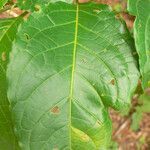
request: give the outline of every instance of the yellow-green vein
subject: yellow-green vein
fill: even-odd
[[[69,117],[69,121],[70,121],[69,125],[70,131],[70,150],[71,148],[71,102],[73,95],[74,80],[75,65],[76,63],[76,56],[77,42],[78,28],[78,19],[79,7],[77,3],[76,6],[77,7],[76,10],[76,16],[75,21],[76,19],[75,28],[75,32],[74,41],[73,54],[72,69],[71,77],[70,92],[69,97],[69,101],[70,105],[69,103],[70,112],[69,115],[70,113]]]

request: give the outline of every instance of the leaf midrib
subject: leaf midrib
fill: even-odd
[[[70,150],[71,148],[71,111],[72,107],[71,105],[71,101],[73,97],[73,93],[74,89],[73,91],[74,83],[74,77],[75,71],[76,57],[77,43],[78,28],[78,21],[79,15],[78,17],[79,13],[79,6],[77,2],[76,7],[76,14],[75,23],[76,21],[75,26],[75,31],[74,40],[73,55],[72,66],[71,81],[70,87],[69,102],[69,106],[70,110],[69,115],[70,113],[69,118],[70,123],[69,121],[70,134],[69,132],[70,136]]]

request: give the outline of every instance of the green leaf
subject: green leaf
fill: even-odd
[[[141,111],[145,113],[150,113],[150,94],[149,93],[145,93],[141,95],[139,99],[139,103],[141,104],[140,108],[140,112]]]
[[[128,9],[130,13],[136,16],[136,20],[134,24],[134,35],[136,47],[137,51],[139,55],[139,59],[140,67],[141,72],[143,81],[142,82],[143,88],[145,88],[150,87],[150,10],[149,12],[150,4],[150,0],[129,0],[128,3]]]
[[[140,122],[143,116],[143,113],[150,113],[150,95],[148,90],[147,92],[146,92],[139,97],[138,101],[139,105],[136,107],[136,111],[135,112],[132,116],[132,121],[131,128],[136,131],[137,130],[139,129]]]
[[[115,141],[111,141],[109,147],[106,148],[109,150],[118,150],[118,146],[119,147],[117,142]]]
[[[108,107],[112,107],[119,110],[129,106],[131,97],[137,85],[139,74],[135,60],[132,54],[135,50],[130,36],[124,25],[118,20],[116,20],[114,15],[106,5],[100,5],[92,3],[72,5],[60,2],[51,4],[46,8],[34,13],[29,17],[28,21],[21,26],[18,32],[17,38],[13,46],[13,50],[11,54],[11,60],[8,69],[7,75],[9,83],[8,95],[11,103],[13,119],[15,123],[15,127],[17,136],[22,149],[28,149],[32,150],[43,149],[71,149],[80,150],[84,149],[88,150],[105,149],[110,142],[111,134],[111,124],[108,112]]]
[[[136,4],[137,0],[128,0],[128,12],[129,10],[130,14],[135,15],[137,14],[137,10],[136,6],[137,8]]]
[[[11,116],[9,108],[9,103],[7,98],[7,94],[6,73],[6,66],[8,62],[8,55],[12,47],[12,41],[14,40],[18,26],[20,23],[22,19],[22,17],[17,17],[19,18],[1,19],[0,20],[0,60],[0,149],[7,150],[16,150],[17,148],[16,140],[14,135],[12,125]]]
[[[31,10],[32,11],[37,10],[41,7],[39,6],[50,3],[54,3],[60,1],[68,3],[73,3],[73,0],[33,0],[35,1],[31,0],[18,0],[17,3],[17,4],[21,9],[26,10]]]
[[[0,3],[0,9],[3,8],[3,7],[7,2],[9,0],[1,0]]]
[[[133,113],[132,117],[132,121],[131,128],[132,130],[137,131],[139,128],[140,123],[143,115],[141,111],[135,111],[137,112]]]

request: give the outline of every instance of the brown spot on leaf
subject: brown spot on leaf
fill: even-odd
[[[115,17],[116,19],[120,19],[120,14],[116,14]]]
[[[1,57],[2,61],[6,61],[6,52],[2,52],[2,53]]]
[[[22,18],[26,21],[27,20],[31,13],[28,13]]]
[[[115,85],[115,79],[113,79],[109,82],[113,85]]]
[[[57,114],[61,111],[60,110],[58,106],[56,106],[52,108],[51,111],[53,114]]]

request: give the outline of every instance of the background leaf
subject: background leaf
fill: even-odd
[[[54,3],[60,1],[68,3],[73,3],[73,0],[33,0],[35,1],[31,0],[25,0],[27,1],[22,0],[18,0],[17,3],[20,8],[24,10],[29,10],[33,11],[39,9],[41,5],[50,3]]]
[[[143,88],[145,88],[150,87],[150,10],[149,12],[150,6],[150,0],[129,0],[128,3],[128,11],[132,14],[136,16],[136,19],[134,25],[134,35],[136,47],[137,51],[139,55],[139,58],[140,68],[142,76],[142,82]]]
[[[135,50],[129,33],[124,25],[115,19],[115,16],[106,5],[99,5],[91,3],[78,5],[70,5],[62,2],[51,4],[46,8],[32,14],[29,18],[27,22],[23,24],[19,30],[16,41],[13,46],[12,57],[8,68],[7,75],[9,83],[8,95],[11,103],[12,109],[13,119],[15,123],[16,133],[22,149],[29,149],[33,150],[42,149],[85,149],[89,150],[104,149],[110,143],[111,133],[111,124],[108,112],[108,107],[112,107],[116,109],[120,110],[129,106],[131,97],[137,85],[139,74],[133,54]]]
[[[9,0],[1,0],[0,3],[0,9],[3,8],[3,7],[7,2]]]
[[[22,20],[22,17],[17,17],[19,18],[1,19],[0,20],[0,61],[0,149],[5,150],[17,150],[18,148],[14,134],[12,126],[11,116],[9,108],[9,103],[7,97],[7,93],[6,74],[6,68],[8,61],[9,53],[12,47],[12,43],[16,35],[17,30],[18,26]]]
[[[139,126],[141,121],[143,117],[143,113],[150,113],[150,94],[148,90],[147,92],[146,92],[140,96],[138,102],[139,104],[136,108],[135,114],[134,112],[132,116],[132,121],[131,128],[135,131],[136,131],[141,127]]]

